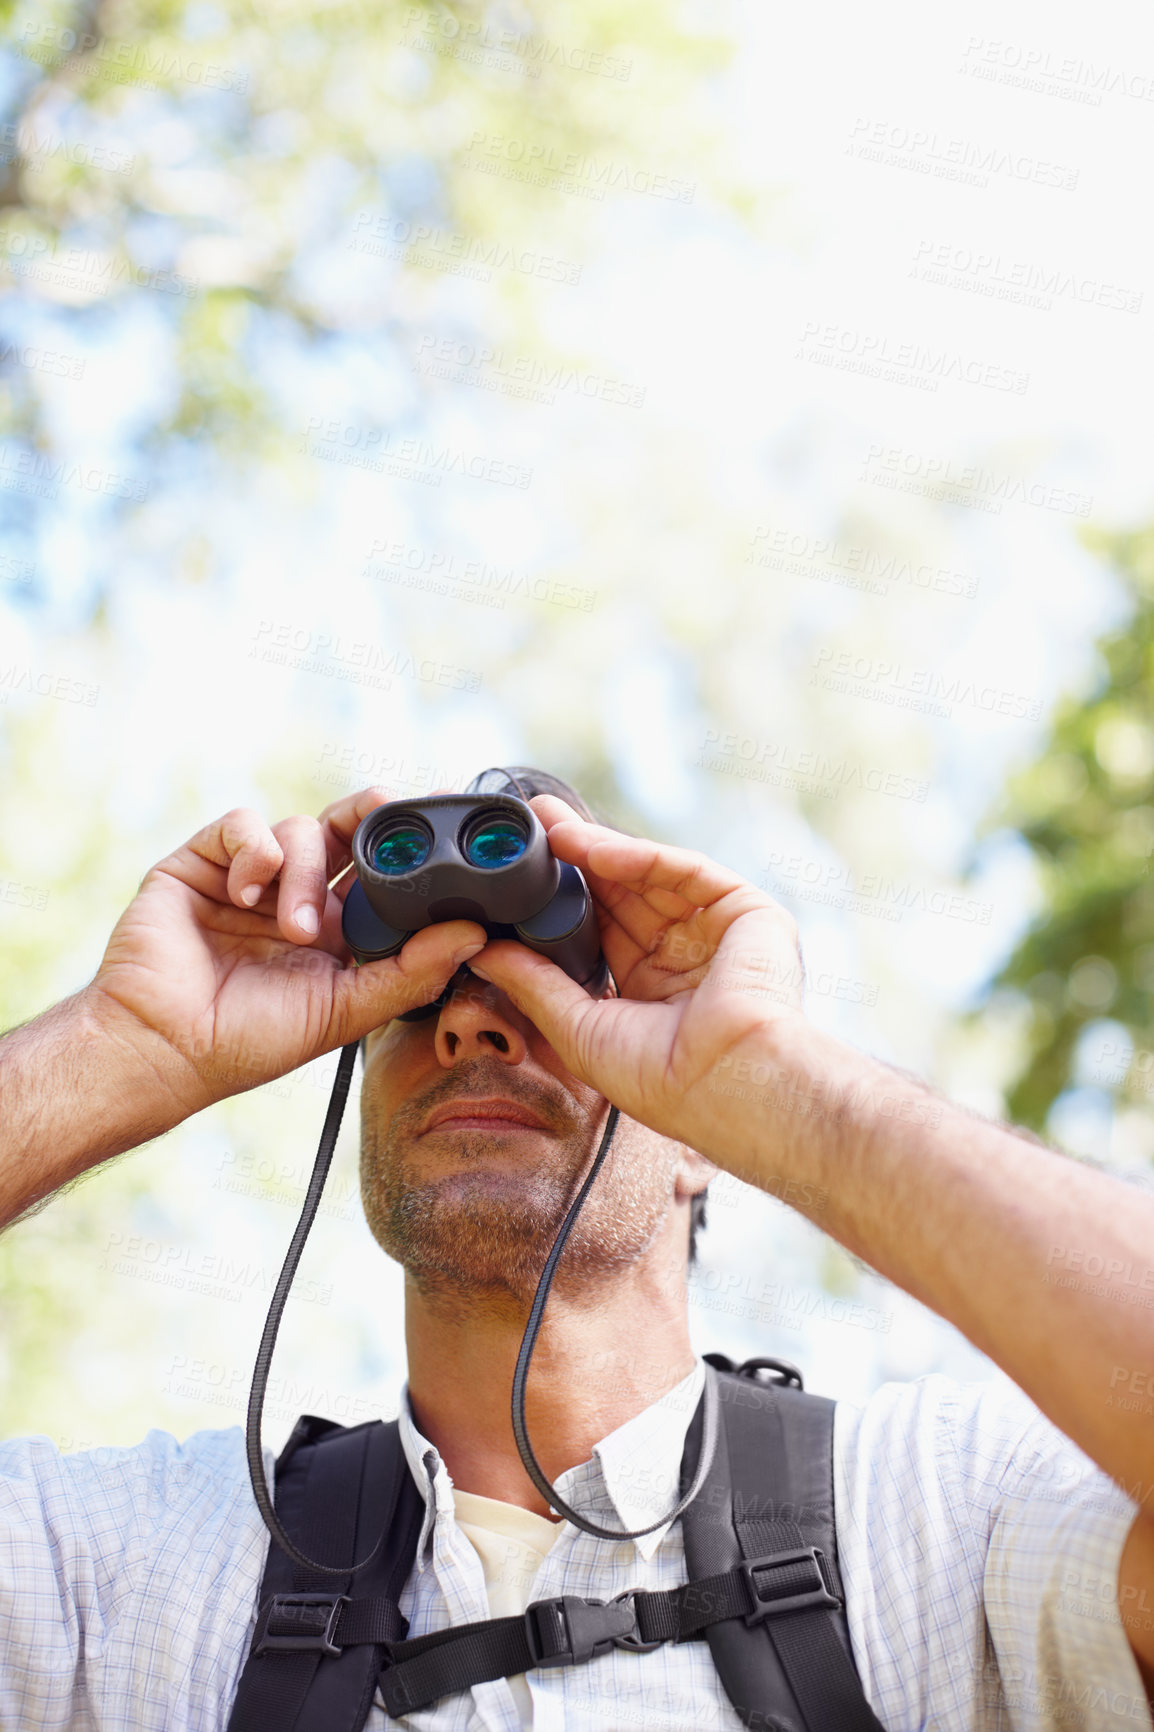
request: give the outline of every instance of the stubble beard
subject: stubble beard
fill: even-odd
[[[530,1300],[561,1222],[590,1165],[604,1125],[604,1113],[592,1124],[572,1102],[512,1079],[507,1067],[480,1057],[400,1107],[385,1123],[365,1095],[362,1106],[361,1191],[367,1222],[379,1244],[430,1299],[441,1294],[454,1302],[523,1307]],[[642,1128],[622,1118],[605,1163],[568,1240],[557,1279],[557,1290],[593,1298],[608,1277],[635,1262],[655,1239],[672,1199],[672,1175],[635,1147]],[[454,1132],[457,1156],[446,1174],[431,1179],[409,1158],[420,1125],[438,1101],[488,1088],[517,1100],[547,1119],[546,1154],[526,1158],[524,1168],[489,1164],[499,1134]]]

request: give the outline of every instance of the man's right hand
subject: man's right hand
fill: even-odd
[[[332,889],[327,885],[351,863],[351,838],[360,820],[390,796],[377,788],[333,802],[318,819],[296,815],[271,826],[255,811],[240,808],[211,824],[151,869],[114,930],[98,973],[85,993],[92,1018],[173,1097],[173,1123],[215,1101],[274,1079],[437,996],[456,969],[484,943],[484,929],[466,920],[441,923],[416,932],[399,957],[353,967],[340,930],[343,899],[354,879],[351,873]]]

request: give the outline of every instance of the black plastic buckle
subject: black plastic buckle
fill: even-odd
[[[632,1652],[645,1653],[653,1651],[664,1645],[664,1638],[647,1642],[641,1639],[635,1602],[636,1594],[645,1590],[632,1587],[615,1596],[611,1604],[629,1602],[634,1621],[634,1628],[628,1635],[615,1638],[614,1646]]]
[[[613,1602],[607,1605],[599,1601],[567,1596],[530,1603],[524,1615],[527,1642],[535,1667],[583,1663],[610,1651],[620,1640],[636,1633],[636,1617],[632,1604]]]
[[[771,1616],[802,1609],[822,1607],[840,1608],[842,1602],[827,1590],[823,1553],[816,1546],[779,1552],[758,1558],[742,1560],[738,1566],[745,1579],[754,1610],[745,1616],[745,1623],[751,1627]],[[812,1564],[816,1580],[815,1587],[773,1598],[759,1590],[754,1578],[754,1573],[796,1564],[807,1561]]]
[[[251,1652],[256,1656],[271,1652],[316,1652],[337,1656],[343,1651],[333,1639],[341,1612],[350,1601],[347,1595],[315,1593],[276,1595],[261,1610]],[[273,1630],[274,1622],[291,1627]]]

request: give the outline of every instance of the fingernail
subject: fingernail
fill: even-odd
[[[319,929],[319,920],[316,909],[311,905],[302,905],[297,911],[295,916],[298,926],[309,934],[315,936]]]
[[[491,976],[485,971],[474,963],[470,962],[470,972],[488,984],[492,984]]]
[[[459,967],[476,955],[483,948],[487,940],[472,941],[458,948],[453,954],[452,960],[455,966]]]
[[[240,896],[241,901],[246,905],[251,907],[259,900],[262,888],[259,884],[251,884],[241,891]]]

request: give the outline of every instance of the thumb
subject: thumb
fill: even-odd
[[[487,939],[483,928],[473,921],[457,920],[430,925],[413,934],[397,956],[346,968],[335,976],[333,994],[334,1038],[340,1046],[361,1038],[372,1029],[436,998],[460,966],[481,951]]]
[[[501,989],[519,1012],[528,1018],[552,1046],[568,1070],[581,1081],[592,1082],[589,1066],[593,1058],[593,1025],[599,1003],[556,964],[516,941],[502,940],[490,942],[469,965],[471,972]]]

